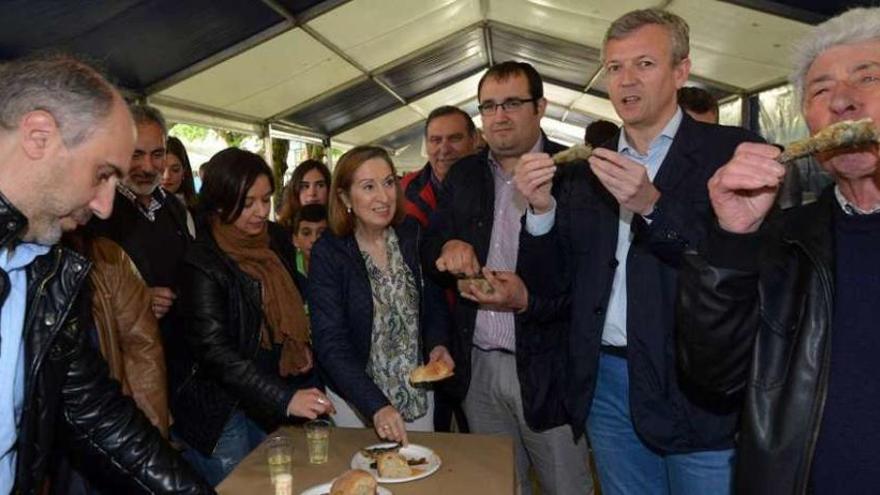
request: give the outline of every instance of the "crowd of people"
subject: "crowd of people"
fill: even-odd
[[[835,182],[812,204],[781,208],[779,193],[791,177],[778,148],[746,129],[718,125],[718,105],[711,93],[685,86],[690,73],[689,25],[665,9],[632,10],[611,23],[602,45],[607,92],[623,126],[599,120],[584,130],[591,157],[560,167],[552,156],[566,148],[548,138],[539,125],[547,107],[541,75],[528,63],[509,61],[491,66],[476,86],[483,136],[467,113],[452,105],[435,108],[425,121],[426,166],[401,178],[387,150],[363,144],[346,152],[331,170],[320,160],[307,160],[295,168],[273,222],[274,175],[262,156],[236,148],[223,149],[201,167],[198,195],[186,150],[153,106],[127,103],[116,88],[91,67],[68,56],[41,56],[0,63],[0,449],[0,494],[209,493],[278,426],[328,416],[339,427],[372,428],[379,439],[405,443],[409,431],[455,431],[508,436],[514,443],[517,494],[691,494],[870,493],[875,489],[880,428],[870,419],[880,406],[877,360],[880,344],[871,315],[880,298],[880,266],[869,254],[880,245],[880,151],[877,143],[825,151],[816,157]],[[880,8],[859,8],[826,21],[799,43],[792,79],[811,133],[843,120],[880,119]],[[412,369],[439,360],[455,375],[428,387],[409,382]]]

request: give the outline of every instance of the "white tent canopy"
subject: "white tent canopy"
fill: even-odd
[[[172,119],[265,134],[271,126],[286,133],[350,144],[376,143],[393,148],[411,147],[428,113],[439,105],[458,105],[476,117],[476,88],[479,77],[491,64],[512,59],[531,62],[544,77],[548,105],[546,129],[562,141],[575,141],[585,125],[597,118],[617,121],[602,81],[599,58],[603,34],[613,20],[629,10],[659,6],[684,17],[691,26],[692,83],[708,89],[721,99],[739,96],[784,83],[791,44],[828,13],[794,9],[799,2],[687,0],[555,0],[270,0],[243,2],[236,0],[102,0],[85,5],[47,0],[14,0],[0,27],[11,43],[0,43],[0,57],[9,58],[43,48],[65,48],[103,61],[126,88],[160,106]],[[840,10],[847,2],[824,2]],[[65,22],[65,16],[78,19],[78,24]]]

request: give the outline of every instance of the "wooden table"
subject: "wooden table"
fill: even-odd
[[[513,494],[515,490],[514,473],[514,455],[512,439],[504,437],[470,434],[428,433],[408,432],[409,442],[432,448],[443,461],[439,471],[423,479],[405,483],[383,484],[396,495],[408,495],[413,494],[478,495]],[[293,469],[293,491],[295,495],[312,486],[328,482],[349,468],[352,456],[361,448],[378,442],[374,431],[368,429],[332,428],[328,463],[321,465],[308,464],[305,436],[303,428],[285,428],[281,430],[293,439],[294,446]],[[252,495],[275,494],[269,477],[265,448],[261,445],[247,456],[217,488],[221,495]]]

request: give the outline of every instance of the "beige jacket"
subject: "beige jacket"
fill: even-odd
[[[93,241],[90,256],[94,266],[90,274],[93,304],[92,313],[97,330],[100,349],[109,366],[111,376],[120,382],[123,393],[132,397],[141,410],[167,439],[169,420],[165,359],[157,320],[151,310],[151,298],[148,290],[133,262],[119,245],[105,238],[98,238]]]

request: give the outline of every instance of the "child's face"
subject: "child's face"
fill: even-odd
[[[293,236],[293,242],[297,249],[301,250],[309,258],[313,244],[320,236],[327,226],[327,222],[322,220],[318,222],[302,221],[299,224],[296,231]]]

